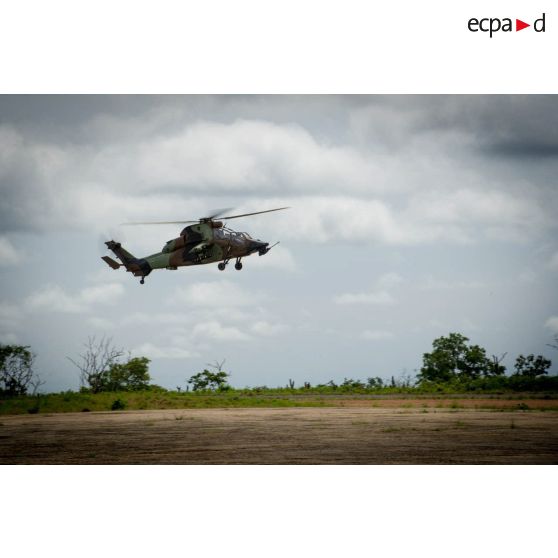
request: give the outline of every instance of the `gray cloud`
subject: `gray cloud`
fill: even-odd
[[[554,328],[558,201],[555,180],[558,170],[558,96],[5,96],[0,98],[0,247],[3,288],[0,303],[0,339],[32,344],[39,354],[39,365],[52,372],[52,387],[67,388],[73,375],[62,356],[75,353],[89,333],[112,334],[119,343],[152,358],[156,382],[173,387],[207,362],[227,357],[236,384],[280,384],[288,378],[325,381],[358,373],[387,376],[416,368],[434,336],[460,330],[493,352],[541,352]],[[291,210],[228,223],[257,237],[282,243],[264,258],[248,258],[243,272],[220,272],[213,266],[152,274],[143,288],[133,278],[103,267],[96,249],[98,233],[126,220],[192,219],[216,207],[256,210],[290,204]],[[174,227],[127,229],[126,246],[136,255],[155,252],[179,231]]]
[[[4,231],[106,227],[122,220],[142,218],[195,218],[224,198],[247,207],[260,206],[268,199],[307,198],[292,203],[305,209],[300,219],[289,218],[289,229],[305,230],[312,238],[325,239],[323,226],[305,206],[317,209],[339,204],[339,212],[328,211],[326,228],[352,233],[355,227],[374,242],[429,242],[441,237],[460,243],[493,236],[515,240],[553,226],[557,202],[551,195],[548,177],[557,163],[551,155],[555,139],[554,97],[429,97],[269,97],[210,97],[132,98],[124,111],[125,99],[109,97],[102,111],[97,98],[83,98],[84,112],[73,121],[74,110],[65,115],[62,100],[47,98],[42,102],[54,112],[50,120],[25,118],[17,125],[6,115],[0,128],[0,214]],[[524,159],[544,150],[547,154],[543,168],[525,168]],[[522,152],[502,166],[491,153],[515,152]],[[11,98],[9,104],[29,102],[35,115],[42,98],[29,99]],[[324,127],[315,124],[318,112],[334,123]],[[368,209],[368,219],[363,210],[350,209],[351,204]]]

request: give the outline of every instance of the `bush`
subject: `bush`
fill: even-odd
[[[124,403],[121,399],[117,399],[112,403],[111,408],[111,410],[114,411],[121,410],[125,409],[125,401]]]

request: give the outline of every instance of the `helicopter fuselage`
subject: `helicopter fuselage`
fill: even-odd
[[[253,239],[248,233],[235,231],[227,228],[219,221],[210,221],[184,227],[179,237],[168,241],[160,252],[141,258],[136,258],[122,248],[121,244],[110,240],[107,245],[123,263],[119,264],[107,257],[103,258],[107,264],[116,269],[122,265],[135,276],[145,277],[155,269],[167,269],[174,270],[179,267],[199,265],[220,262],[219,267],[222,271],[230,259],[236,259],[236,269],[242,269],[241,259],[255,253],[265,255],[269,250],[269,243]]]
[[[167,242],[160,253],[154,254],[145,258],[150,265],[154,269],[163,267],[173,269],[178,267],[205,264],[242,258],[257,252],[264,255],[269,244],[252,238],[248,233],[235,231],[225,227],[218,220],[213,222],[196,224],[184,228],[179,237]]]
[[[267,210],[224,217],[223,213],[228,210],[220,210],[200,219],[197,223],[185,227],[181,232],[179,237],[168,241],[160,252],[141,258],[137,258],[125,250],[120,243],[113,240],[107,241],[106,245],[122,263],[116,261],[108,256],[101,257],[114,270],[124,267],[135,276],[141,277],[140,283],[144,284],[144,279],[154,269],[166,269],[175,270],[179,267],[199,265],[220,262],[217,267],[223,271],[231,259],[237,259],[234,268],[241,271],[242,267],[241,259],[257,252],[261,256],[267,254],[277,243],[272,246],[268,243],[252,238],[248,233],[235,231],[224,226],[222,221],[215,220],[215,217],[221,216],[223,220],[245,217],[288,209],[288,207],[281,207]],[[173,221],[155,222],[145,222],[123,223],[127,225],[165,225],[172,224],[193,223],[193,221]]]

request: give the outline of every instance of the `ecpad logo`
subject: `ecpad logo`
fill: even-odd
[[[497,18],[484,18],[480,19],[472,18],[468,22],[468,29],[472,32],[488,32],[491,39],[493,34],[499,31],[506,32],[513,32],[512,18],[505,18],[501,19]],[[535,32],[545,32],[545,13],[543,13],[541,17],[533,22],[533,28]],[[528,27],[532,25],[519,19],[515,19],[515,31],[520,31]]]

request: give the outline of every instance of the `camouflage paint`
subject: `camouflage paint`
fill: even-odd
[[[226,263],[233,258],[239,262],[243,258],[257,252],[261,255],[265,255],[269,250],[269,243],[252,239],[247,233],[237,232],[224,227],[221,222],[209,220],[201,223],[185,227],[181,232],[180,237],[168,241],[160,252],[141,258],[136,258],[115,241],[106,242],[107,246],[123,264],[118,263],[106,256],[102,258],[113,270],[123,266],[135,276],[145,277],[154,269],[176,269],[180,267],[213,263],[222,261]]]

